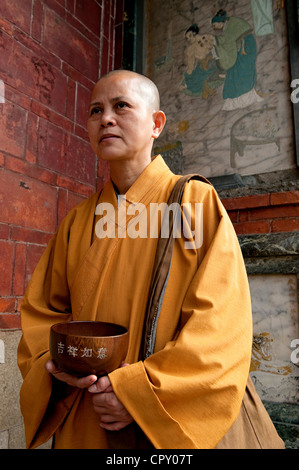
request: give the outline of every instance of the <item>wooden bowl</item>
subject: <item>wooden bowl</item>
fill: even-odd
[[[50,332],[50,352],[52,359],[58,368],[67,373],[77,376],[86,376],[92,374],[99,376],[105,375],[119,367],[126,356],[128,345],[128,332],[126,328],[117,324],[94,321],[69,321],[52,325]]]

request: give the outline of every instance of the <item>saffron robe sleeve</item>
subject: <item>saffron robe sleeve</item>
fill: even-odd
[[[57,232],[50,241],[33,274],[24,297],[21,308],[21,319],[22,335],[18,349],[18,364],[24,380],[20,391],[20,404],[25,426],[26,447],[37,447],[52,438],[53,432],[64,418],[74,400],[74,396],[79,392],[56,381],[44,368],[45,363],[50,359],[49,346],[49,334],[51,325],[63,321],[68,321],[72,319],[72,312],[69,286],[72,282],[72,276],[83,255],[90,245],[91,240],[95,205],[98,195],[94,194],[88,201],[75,208],[62,223]],[[58,397],[54,385],[61,396]],[[82,205],[85,210],[80,210]],[[72,236],[76,239],[72,242]],[[88,226],[89,230],[84,229]]]
[[[119,323],[129,329],[129,346],[126,361],[131,365],[113,371],[109,376],[116,394],[153,445],[157,448],[214,448],[237,418],[244,392],[250,366],[252,335],[251,307],[247,277],[237,238],[228,216],[215,191],[210,185],[197,181],[192,181],[186,185],[182,203],[201,203],[203,208],[202,229],[202,242],[198,248],[186,249],[184,237],[176,238],[169,277],[158,321],[154,354],[143,362],[139,359],[144,317],[158,238],[138,233],[142,221],[148,220],[151,204],[165,203],[177,178],[158,155],[143,172],[127,192],[125,199],[118,206],[111,180],[106,184],[100,196],[96,195],[81,204],[68,215],[51,242],[32,277],[23,302],[21,313],[23,335],[19,345],[18,362],[24,379],[20,399],[25,426],[27,447],[36,447],[55,435],[55,448],[109,448],[105,430],[100,428],[88,391],[66,388],[56,383],[44,369],[44,365],[49,356],[48,345],[50,324],[66,320],[98,320]],[[107,214],[106,223],[115,230],[112,237],[94,237],[94,214],[96,205],[102,203],[115,208],[115,214]],[[197,222],[194,212],[191,227]],[[127,217],[123,218],[123,209],[127,209]]]

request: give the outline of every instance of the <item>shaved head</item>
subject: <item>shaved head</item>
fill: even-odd
[[[151,156],[154,139],[158,138],[164,127],[166,120],[164,112],[159,109],[159,95],[156,85],[148,78],[135,72],[124,70],[117,70],[104,75],[96,84],[91,95],[91,99],[88,111],[87,129],[92,149],[97,156],[110,163],[110,175],[119,191],[124,194],[130,186],[135,177],[151,162]]]
[[[99,82],[111,76],[115,76],[119,75],[119,77],[130,78],[136,82],[136,90],[147,104],[152,111],[158,111],[160,108],[160,101],[159,92],[154,82],[144,75],[128,70],[115,70],[108,73],[100,78]]]

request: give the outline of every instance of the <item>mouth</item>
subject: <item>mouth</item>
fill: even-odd
[[[119,139],[120,137],[114,134],[105,134],[100,138],[99,143],[112,141],[113,140],[115,139]]]

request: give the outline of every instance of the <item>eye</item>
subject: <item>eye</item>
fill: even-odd
[[[131,107],[129,105],[129,104],[123,101],[121,101],[117,103],[116,106],[117,109],[122,109],[120,110]]]
[[[94,106],[96,107],[91,108],[90,113],[90,117],[93,116],[95,116],[99,114],[102,110],[99,106]]]

